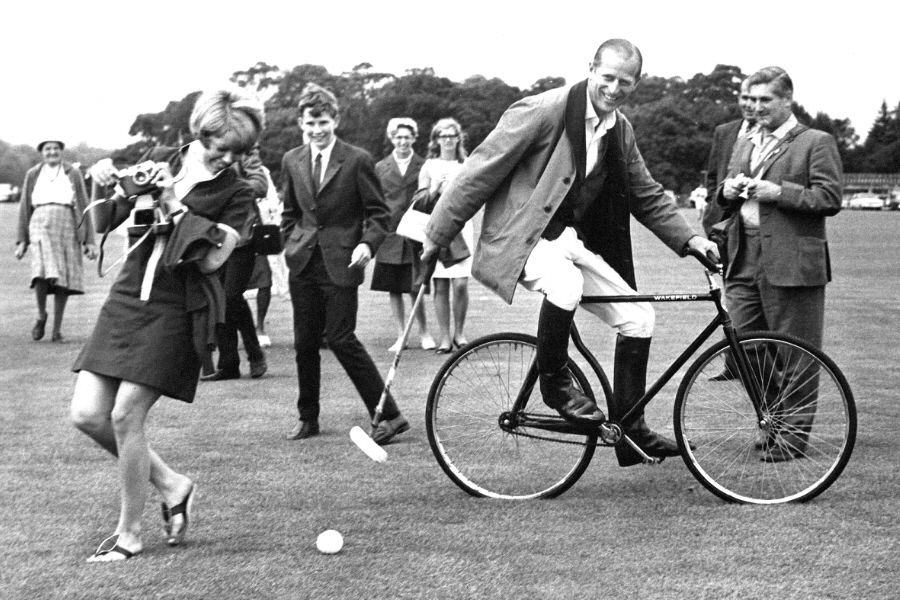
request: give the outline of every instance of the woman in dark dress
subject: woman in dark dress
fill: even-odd
[[[407,209],[417,188],[419,173],[424,160],[412,150],[417,136],[417,126],[414,120],[407,118],[393,118],[388,122],[387,136],[395,148],[392,153],[376,164],[376,171],[384,192],[386,202],[391,212],[390,231],[376,254],[371,286],[372,290],[389,292],[392,312],[398,334],[397,342],[388,351],[395,352],[399,350],[406,322],[403,294],[409,294],[412,302],[415,297],[414,282],[420,268],[421,245],[395,233],[396,228]],[[433,349],[436,343],[428,331],[423,300],[416,310],[422,349]]]
[[[148,445],[144,425],[148,412],[162,394],[189,403],[194,398],[200,367],[200,356],[214,335],[214,323],[222,320],[223,298],[215,274],[243,235],[242,228],[254,210],[254,195],[249,184],[237,174],[236,162],[255,142],[264,124],[261,104],[236,92],[220,91],[200,96],[190,118],[191,132],[197,139],[180,149],[158,148],[150,152],[152,182],[161,190],[157,220],[175,224],[170,233],[139,226],[129,229],[132,248],[102,308],[93,333],[72,369],[78,372],[70,413],[76,426],[117,458],[121,498],[119,522],[113,535],[102,543],[89,562],[125,561],[142,551],[141,516],[152,484],[162,496],[164,521],[168,545],[178,545],[184,540],[197,487],[192,479],[171,469]],[[114,228],[126,219],[135,200],[119,193],[95,212],[97,232]],[[92,167],[91,174],[101,186],[115,182],[118,173],[106,159]]]

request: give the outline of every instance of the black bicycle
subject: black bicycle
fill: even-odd
[[[723,302],[718,278],[722,268],[701,255],[694,255],[704,266],[709,292],[623,296],[585,296],[581,302],[712,302],[717,312],[712,320],[649,388],[636,406],[622,418],[623,423],[647,405],[719,328],[725,337],[704,350],[687,368],[675,397],[673,425],[682,458],[693,475],[710,491],[728,501],[761,504],[807,501],[821,493],[837,479],[850,458],[856,437],[857,415],[853,394],[842,372],[825,353],[794,337],[772,332],[736,332]],[[435,458],[452,481],[471,495],[507,499],[547,498],[557,496],[573,485],[587,468],[597,446],[631,445],[649,463],[658,461],[642,452],[615,420],[594,427],[571,424],[542,402],[535,362],[536,337],[513,332],[482,336],[456,351],[441,367],[430,388],[426,409],[427,436]],[[595,374],[605,399],[612,393],[608,378],[573,324],[571,332],[574,346]],[[576,384],[588,395],[597,399],[582,369],[570,358],[568,367]],[[778,443],[791,459],[767,463],[766,451]]]

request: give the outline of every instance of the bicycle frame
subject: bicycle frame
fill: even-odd
[[[622,418],[621,422],[627,422],[645,408],[657,394],[713,334],[717,329],[722,328],[737,366],[740,379],[747,388],[760,425],[766,425],[762,410],[764,396],[758,382],[751,374],[750,361],[740,344],[730,316],[722,301],[722,289],[708,268],[705,272],[709,286],[709,293],[701,294],[693,293],[643,294],[619,296],[584,296],[581,300],[581,304],[627,302],[649,302],[654,303],[677,302],[714,302],[717,313],[709,323],[646,391],[643,395]],[[590,350],[573,322],[571,329],[571,337],[575,346],[588,363],[602,384],[607,380],[601,375],[603,371],[596,357]],[[520,392],[514,406],[521,407],[524,399],[528,397],[537,378],[537,366],[532,364],[533,376]],[[560,430],[559,424],[532,422],[533,427]],[[571,425],[573,432],[577,426]]]

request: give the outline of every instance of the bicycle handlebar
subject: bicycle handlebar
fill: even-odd
[[[706,269],[712,273],[722,274],[723,270],[723,265],[714,257],[693,249],[688,249],[687,254],[692,256],[702,264]]]

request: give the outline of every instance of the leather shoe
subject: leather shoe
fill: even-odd
[[[552,382],[541,377],[541,391],[544,403],[555,410],[568,421],[579,423],[587,422],[593,424],[603,423],[607,419],[595,402],[585,394],[570,383],[559,386]]]
[[[267,371],[267,363],[265,357],[263,357],[258,360],[250,360],[250,376],[255,379],[263,376]]]
[[[371,437],[377,444],[382,445],[389,443],[395,436],[408,430],[409,428],[409,423],[403,416],[399,414],[392,419],[387,419],[380,421],[373,431]]]
[[[41,319],[36,320],[35,324],[31,332],[32,338],[35,341],[39,341],[44,337],[45,333],[45,328],[47,319],[48,318]]]
[[[284,438],[288,440],[300,440],[309,438],[320,434],[319,426],[317,421],[304,421],[300,420],[297,424]]]
[[[626,433],[649,457],[663,460],[667,457],[679,456],[680,452],[677,442],[650,430]],[[628,443],[623,440],[616,447],[616,453],[619,465],[625,467],[642,463],[643,459]],[[689,442],[691,449],[695,449],[694,445]]]
[[[212,373],[207,375],[203,375],[200,377],[201,381],[218,381],[234,379],[240,379],[240,371],[235,371],[217,370]]]

